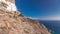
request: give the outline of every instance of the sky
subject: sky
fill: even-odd
[[[60,0],[16,0],[16,5],[18,9],[24,16],[35,19],[46,20],[60,20]]]

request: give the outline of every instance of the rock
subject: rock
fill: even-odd
[[[21,13],[18,12],[20,11],[10,11],[6,10],[3,8],[4,9],[0,9],[0,34],[51,34],[47,28],[42,24],[39,22],[39,21],[28,18],[24,17]],[[13,1],[14,0],[12,0],[12,1]]]
[[[51,34],[45,26],[37,21],[38,20],[29,19],[31,18],[26,18],[21,14],[18,12],[14,12],[14,13],[6,11],[0,11],[0,34]],[[3,16],[3,14],[4,14],[4,15]]]

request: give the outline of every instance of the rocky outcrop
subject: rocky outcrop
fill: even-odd
[[[39,23],[39,21],[28,18],[25,18],[21,13],[19,13],[19,11],[15,10],[15,8],[14,8],[15,7],[15,4],[14,4],[15,0],[9,0],[9,2],[8,2],[9,4],[6,3],[7,0],[3,0],[3,3],[1,2],[1,0],[0,1],[1,2],[0,4],[0,34],[51,34],[49,31],[43,24]],[[9,8],[8,10],[5,9]],[[8,5],[9,7],[6,7]],[[9,5],[11,4],[12,6]],[[1,4],[2,3],[2,4]],[[13,6],[14,6],[14,7]]]
[[[38,20],[31,20],[33,19],[26,18],[21,14],[17,11],[15,12],[3,11],[5,10],[0,10],[0,34],[51,34],[45,26],[37,21]]]

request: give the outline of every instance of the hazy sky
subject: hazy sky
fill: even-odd
[[[20,13],[21,11],[23,15],[28,17],[41,19],[50,20],[48,19],[53,20],[60,20],[60,0],[16,0],[16,4],[18,8],[20,11]]]

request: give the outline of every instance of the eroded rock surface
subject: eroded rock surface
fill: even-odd
[[[10,6],[10,3],[8,4],[10,7],[9,10],[6,10],[6,7],[5,7],[6,5],[5,3],[3,3],[4,6],[1,7],[1,6],[0,6],[0,34],[51,34],[49,31],[43,24],[39,23],[39,21],[28,18],[25,18],[21,13],[19,13],[19,11],[15,10],[15,8]],[[11,3],[15,3],[15,0],[9,0],[9,2],[11,2]],[[5,0],[2,1],[5,2]],[[0,5],[3,5],[0,3]],[[13,11],[12,8],[14,9]],[[13,5],[14,7],[15,5]],[[11,10],[10,9],[11,8]],[[6,1],[7,1],[7,0]],[[4,7],[5,7],[5,8]],[[9,10],[10,10],[10,11]]]
[[[21,14],[17,11],[15,12],[4,11],[6,10],[2,11],[4,10],[0,10],[0,34],[51,34],[45,26],[37,21],[38,20],[31,20],[33,19],[26,18]]]

